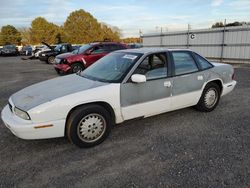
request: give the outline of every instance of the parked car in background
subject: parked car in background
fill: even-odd
[[[33,51],[32,47],[27,45],[28,46],[23,46],[19,53],[21,54],[19,55],[24,55],[29,56],[27,55],[32,55],[32,51]]]
[[[44,51],[39,54],[39,60],[44,61],[50,64],[52,64],[54,61],[56,56],[63,53],[72,52],[74,50],[71,44],[67,43],[61,43],[63,44],[59,44],[53,49],[50,45],[46,45],[52,50],[48,51]]]
[[[75,73],[79,71],[83,70],[95,62],[109,53],[117,50],[126,49],[128,48],[126,44],[114,42],[95,42],[97,43],[92,43],[81,46],[78,50],[75,50],[71,53],[67,53],[56,56],[54,67],[58,74],[59,73]]]
[[[101,143],[109,134],[113,125],[135,118],[143,118],[191,106],[195,106],[200,111],[205,112],[209,112],[215,109],[221,97],[232,91],[236,84],[234,77],[234,70],[231,65],[218,63],[211,63],[207,60],[198,54],[189,50],[176,50],[157,48],[141,48],[116,51],[107,55],[85,70],[78,74],[74,74],[57,78],[39,83],[28,87],[12,95],[9,99],[9,104],[5,106],[1,113],[2,119],[6,126],[18,137],[25,139],[42,139],[58,137],[66,137],[73,143],[80,147],[91,147]]]
[[[44,52],[48,52],[54,50],[54,47],[55,49],[56,45],[48,45],[47,43],[43,42],[41,42],[45,45],[41,46],[37,46],[33,52],[35,58],[39,58],[40,53]]]
[[[19,53],[17,47],[14,45],[5,45],[4,47],[3,45],[2,54],[4,56],[15,55],[19,55]]]
[[[0,57],[2,55],[2,51],[3,47],[0,47]]]
[[[139,48],[143,47],[141,43],[130,43],[128,44],[129,48],[133,48],[131,49],[135,48]]]

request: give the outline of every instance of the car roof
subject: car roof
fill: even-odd
[[[124,43],[116,42],[92,42],[94,43],[90,43],[88,44],[93,45],[106,44],[122,44]]]
[[[134,53],[147,54],[160,52],[173,51],[192,51],[188,49],[172,49],[161,47],[143,47],[143,48],[127,49],[123,50],[119,50],[119,52],[125,52]]]

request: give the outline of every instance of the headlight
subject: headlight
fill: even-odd
[[[42,54],[42,56],[46,56],[46,54]]]
[[[55,62],[56,64],[60,64],[61,60],[62,59],[56,58],[55,57]]]
[[[66,64],[68,64],[68,61],[65,59],[64,58],[61,62],[61,63]]]
[[[21,110],[15,107],[14,110],[15,114],[19,117],[26,120],[30,120],[30,118],[27,112]]]

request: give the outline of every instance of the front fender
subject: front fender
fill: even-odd
[[[102,102],[108,103],[113,109],[116,118],[116,123],[119,123],[123,121],[120,108],[120,84],[110,84],[79,92],[58,98],[35,107],[29,110],[28,112],[33,122],[42,122],[56,120],[65,119],[70,111],[77,106],[89,103]]]

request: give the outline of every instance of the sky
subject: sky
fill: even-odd
[[[104,22],[110,25],[119,27],[122,31],[123,37],[139,37],[139,30],[141,30],[143,34],[160,32],[162,27],[162,32],[178,30],[186,30],[189,23],[192,29],[208,28],[214,23],[218,21],[223,21],[227,18],[227,22],[240,21],[245,21],[250,22],[250,0],[126,0],[124,1],[114,0],[42,0],[38,1],[30,0],[0,0],[0,27],[7,24],[12,25],[18,28],[25,27],[29,27],[33,19],[39,16],[46,18],[50,22],[60,25],[62,26],[70,12],[80,9],[90,12],[99,22]]]

